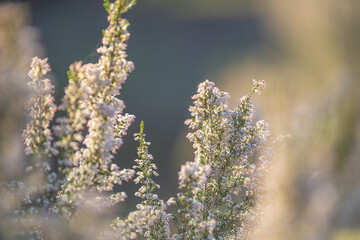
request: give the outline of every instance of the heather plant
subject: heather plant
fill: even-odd
[[[179,231],[175,238],[182,239],[209,239],[233,236],[240,233],[244,215],[253,204],[253,182],[256,171],[255,165],[249,162],[249,158],[265,141],[269,133],[268,124],[263,121],[258,121],[254,127],[251,123],[255,114],[249,97],[254,93],[261,93],[260,91],[265,85],[264,81],[254,81],[254,86],[247,96],[241,98],[240,105],[233,110],[228,109],[227,104],[228,94],[219,90],[211,81],[205,81],[199,85],[197,94],[193,98],[195,104],[189,108],[192,118],[185,122],[192,129],[197,131],[188,134],[188,139],[192,142],[195,149],[195,160],[182,166],[179,175],[179,188],[184,190],[175,197],[168,202],[176,204],[178,215],[174,218]]]
[[[61,119],[57,131],[64,142],[59,144],[63,149],[64,157],[63,161],[70,161],[73,166],[67,175],[67,181],[62,187],[61,192],[58,196],[58,209],[67,217],[71,217],[78,201],[84,198],[84,194],[100,193],[113,190],[114,185],[127,181],[133,176],[134,171],[127,169],[120,170],[118,166],[112,162],[115,153],[122,143],[122,137],[133,120],[134,115],[122,114],[125,104],[115,96],[120,95],[120,90],[128,75],[134,68],[134,64],[126,59],[126,42],[130,35],[127,29],[129,25],[126,19],[121,18],[121,14],[133,5],[136,1],[117,1],[111,4],[105,0],[104,5],[109,14],[108,18],[109,26],[103,32],[102,46],[97,51],[100,55],[98,63],[83,65],[79,62],[69,74],[75,85],[68,88],[64,103],[64,107],[69,114],[68,118]],[[99,199],[100,204],[113,205],[125,199],[126,195],[123,191]],[[81,128],[86,122],[88,127],[88,134],[84,137],[83,146],[79,149],[78,144],[82,139]],[[73,95],[73,91],[79,94]]]
[[[263,193],[259,185],[269,163],[271,150],[265,150],[265,155],[257,161],[253,154],[262,147],[270,133],[268,124],[263,119],[254,123],[255,110],[250,100],[254,93],[260,94],[265,85],[264,81],[253,80],[253,87],[247,95],[241,98],[238,106],[233,110],[228,108],[229,94],[218,89],[213,82],[207,80],[199,84],[197,94],[193,96],[194,103],[189,109],[191,118],[185,122],[192,130],[187,137],[195,149],[195,158],[181,166],[179,173],[179,193],[165,202],[154,192],[161,187],[155,182],[154,177],[158,176],[156,165],[148,147],[150,143],[145,140],[144,122],[140,122],[140,132],[134,135],[139,144],[137,151],[138,156],[132,169],[121,169],[114,161],[118,149],[122,144],[122,139],[135,118],[134,115],[123,113],[125,105],[118,97],[127,77],[134,69],[134,64],[127,60],[126,43],[130,35],[128,31],[129,22],[121,16],[135,4],[135,0],[117,0],[113,3],[108,0],[104,0],[104,6],[108,14],[109,26],[103,31],[102,46],[98,48],[99,62],[84,64],[78,61],[71,65],[68,74],[69,82],[60,106],[55,106],[52,95],[53,87],[46,75],[51,69],[46,59],[33,58],[29,75],[32,80],[29,84],[33,92],[29,107],[29,120],[23,135],[25,143],[25,153],[29,156],[26,171],[32,177],[33,181],[17,184],[25,194],[17,209],[18,221],[39,217],[45,219],[57,219],[70,231],[76,231],[77,225],[84,217],[83,209],[90,206],[98,215],[102,215],[102,210],[111,208],[128,197],[125,192],[115,192],[114,187],[131,180],[140,186],[134,195],[142,200],[126,217],[117,217],[106,227],[90,225],[86,227],[88,236],[95,239],[135,239],[141,236],[150,239],[246,239],[250,231],[249,224],[256,215],[256,201]],[[41,221],[36,221],[22,234],[26,237],[36,239],[54,239],[59,237],[55,230],[45,226]],[[64,116],[54,118],[54,128],[49,128],[57,110],[63,111]]]

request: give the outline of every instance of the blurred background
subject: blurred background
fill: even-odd
[[[267,88],[262,95],[254,98],[258,119],[269,120],[274,137],[280,134],[293,134],[278,162],[271,186],[277,205],[269,205],[269,214],[272,220],[258,226],[261,230],[271,228],[273,233],[262,239],[360,239],[360,90],[359,86],[360,68],[360,0],[316,0],[312,1],[284,0],[257,1],[245,0],[138,0],[138,4],[125,15],[130,22],[131,39],[128,43],[128,59],[134,61],[136,68],[124,86],[120,98],[124,100],[127,107],[125,111],[137,116],[119,153],[118,165],[129,168],[136,157],[136,146],[131,135],[138,131],[140,120],[144,121],[148,140],[152,142],[150,150],[159,168],[160,197],[166,200],[177,192],[177,174],[180,164],[193,159],[193,151],[185,136],[188,131],[183,123],[189,116],[187,109],[199,83],[206,79],[214,81],[221,90],[230,92],[231,106],[235,106],[239,98],[249,90],[253,79],[266,80]],[[76,60],[87,62],[97,62],[96,49],[100,46],[101,30],[107,26],[106,13],[100,0],[31,0],[20,2],[25,3],[28,16],[24,21],[35,28],[36,43],[43,45],[34,52],[42,57],[48,57],[56,87],[56,102],[60,102],[67,79],[66,72],[70,64]],[[134,202],[127,207],[133,208]]]

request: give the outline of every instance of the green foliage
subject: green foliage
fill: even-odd
[[[106,11],[109,11],[110,4],[110,0],[104,0],[104,1],[103,5]]]

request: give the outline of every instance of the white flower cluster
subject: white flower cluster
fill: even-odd
[[[204,218],[203,214],[204,206],[201,202],[194,199],[194,196],[204,187],[207,182],[207,177],[211,174],[211,169],[210,165],[202,165],[196,162],[186,162],[181,168],[179,175],[179,188],[184,190],[182,192],[177,194],[177,197],[170,198],[167,203],[169,205],[175,205],[179,216],[174,216],[174,220],[176,224],[178,232],[173,235],[173,239],[214,239],[213,231],[217,222],[211,218]]]
[[[195,162],[187,162],[181,169],[179,173],[179,186],[185,193],[179,194],[177,199],[170,201],[176,203],[179,216],[175,218],[177,225],[180,230],[180,238],[217,239],[222,236],[230,236],[236,234],[236,230],[242,225],[243,219],[253,202],[253,193],[252,188],[256,170],[255,165],[249,162],[249,158],[265,141],[270,132],[266,121],[259,121],[253,126],[254,110],[250,100],[253,93],[261,93],[260,91],[265,85],[265,81],[254,81],[254,86],[247,96],[240,99],[240,105],[233,110],[227,108],[228,93],[220,91],[212,82],[207,80],[199,85],[197,94],[193,98],[195,104],[189,108],[192,118],[185,122],[192,129],[197,131],[188,134],[188,138],[192,142],[195,149]],[[201,226],[214,226],[205,231],[201,231]],[[192,233],[186,230],[193,229]]]
[[[47,59],[42,60],[36,57],[32,61],[30,70],[28,75],[32,80],[29,84],[33,90],[34,94],[29,103],[30,114],[29,112],[30,119],[23,134],[26,146],[25,150],[27,155],[33,154],[38,157],[44,153],[51,155],[52,154],[56,154],[56,150],[51,146],[51,142],[53,139],[49,126],[50,122],[54,116],[56,109],[52,95],[54,90],[54,88],[49,79],[43,77],[51,70],[47,63]]]
[[[34,94],[33,95],[29,102],[29,115],[30,119],[23,133],[23,137],[26,145],[25,150],[26,155],[31,155],[32,161],[25,170],[26,173],[35,175],[37,180],[35,186],[29,187],[30,194],[36,197],[36,200],[29,198],[29,201],[24,202],[25,205],[35,204],[47,208],[51,207],[51,202],[54,201],[56,192],[55,183],[56,173],[52,172],[47,157],[58,154],[58,150],[52,147],[53,136],[49,128],[50,122],[53,119],[56,109],[52,95],[54,90],[54,88],[50,80],[43,77],[51,70],[46,59],[41,59],[34,57],[31,64],[31,69],[27,75],[33,80],[29,84]]]
[[[184,188],[189,187],[193,190],[193,193],[196,193],[198,189],[202,188],[205,184],[207,180],[207,175],[208,177],[211,172],[211,168],[209,164],[203,165],[200,164],[196,162],[186,162],[184,166],[183,164],[179,173],[179,187],[180,189]]]
[[[122,145],[122,138],[135,117],[129,114],[121,115],[125,106],[123,102],[116,97],[120,94],[121,87],[128,75],[134,68],[134,64],[126,59],[126,42],[130,35],[127,30],[128,22],[119,15],[124,12],[126,7],[120,0],[110,4],[108,8],[109,16],[109,27],[104,31],[103,44],[98,50],[100,58],[98,63],[82,65],[78,62],[71,68],[69,73],[70,83],[65,96],[63,108],[68,113],[68,117],[63,119],[57,127],[57,135],[63,138],[57,143],[64,150],[63,161],[71,162],[74,166],[67,175],[67,182],[63,185],[62,192],[58,197],[61,211],[71,218],[71,212],[65,209],[65,205],[73,208],[77,201],[83,197],[81,192],[92,191],[102,192],[107,191],[112,191],[115,184],[119,184],[132,178],[134,171],[129,169],[120,170],[112,161],[117,150]],[[111,195],[109,199],[115,203],[125,200],[126,194],[122,193],[115,195]],[[82,128],[87,122],[88,132],[83,141],[84,147],[78,149],[78,144],[82,139]]]

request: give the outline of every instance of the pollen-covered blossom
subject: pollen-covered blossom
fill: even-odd
[[[265,143],[267,137],[270,133],[267,123],[262,120],[253,124],[254,110],[250,99],[253,93],[261,93],[261,89],[265,87],[265,82],[254,80],[252,89],[247,96],[241,97],[239,106],[232,110],[228,109],[227,102],[230,94],[220,91],[211,81],[207,80],[199,85],[197,94],[193,96],[194,105],[189,108],[192,118],[185,122],[194,132],[188,134],[188,139],[192,142],[195,149],[195,162],[185,164],[179,174],[180,187],[183,188],[184,179],[189,179],[188,176],[193,176],[204,167],[210,166],[212,170],[205,180],[205,184],[199,190],[193,191],[193,195],[186,197],[194,202],[187,207],[193,207],[195,201],[201,208],[202,219],[208,221],[213,220],[216,224],[212,232],[214,237],[229,236],[235,234],[238,227],[242,225],[242,220],[253,203],[253,193],[251,187],[255,178],[256,166],[248,161],[250,156]],[[179,216],[184,211],[190,210],[179,209]],[[198,182],[193,180],[193,188]],[[176,202],[181,202],[179,196]],[[187,186],[192,185],[187,182]]]
[[[83,198],[83,192],[94,192],[112,191],[115,185],[130,180],[135,172],[131,169],[119,169],[112,161],[117,150],[122,143],[122,137],[126,135],[126,131],[135,117],[129,114],[122,115],[125,105],[118,97],[121,87],[134,67],[133,63],[126,60],[126,42],[131,34],[127,31],[128,21],[120,16],[130,7],[131,3],[126,4],[123,0],[119,0],[107,5],[109,26],[103,33],[102,45],[98,50],[100,57],[98,63],[82,65],[75,73],[81,81],[75,82],[74,92],[82,91],[83,96],[68,99],[73,102],[76,116],[68,117],[65,127],[73,123],[72,130],[65,135],[70,138],[75,150],[77,146],[77,142],[82,138],[76,134],[81,128],[85,116],[87,121],[88,133],[84,138],[83,147],[76,151],[70,159],[74,166],[67,175],[67,182],[63,185],[61,193],[58,195],[60,211],[64,212],[66,217],[71,217],[71,212],[77,204],[77,200]],[[115,203],[124,199],[125,193],[121,193],[121,198],[111,195],[110,199]]]

